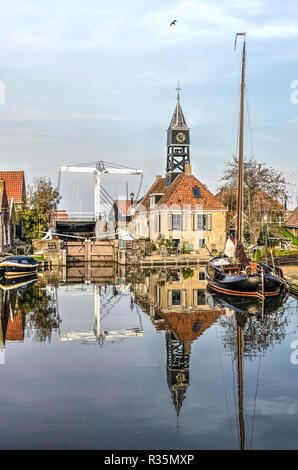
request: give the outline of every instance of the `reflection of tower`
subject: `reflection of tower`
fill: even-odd
[[[189,373],[190,361],[191,343],[184,343],[178,340],[174,334],[170,330],[166,330],[166,337],[167,361],[167,381],[171,394],[173,403],[178,417],[179,415],[182,404],[185,397],[185,393],[190,384],[189,383]]]

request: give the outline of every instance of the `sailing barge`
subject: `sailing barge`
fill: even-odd
[[[243,161],[244,133],[244,108],[245,86],[245,69],[246,47],[246,33],[237,33],[235,41],[235,49],[238,36],[243,36],[242,68],[241,81],[241,100],[240,107],[239,140],[238,175],[237,194],[237,221],[235,247],[236,258],[239,262],[233,263],[234,255],[232,258],[226,255],[220,255],[210,260],[205,267],[205,272],[208,283],[208,288],[219,293],[231,296],[258,297],[262,298],[280,295],[286,286],[285,280],[283,278],[281,269],[273,267],[263,263],[258,263],[247,258],[242,242],[242,235],[243,230],[242,226],[243,208],[243,183],[244,165]]]
[[[263,263],[258,263],[254,261],[248,260],[246,266],[240,263],[231,263],[228,257],[218,257],[213,259],[208,262],[205,268],[205,272],[208,283],[208,288],[219,293],[225,294],[229,296],[258,297],[260,298],[276,296],[284,292],[286,284],[282,276],[282,272],[280,268],[273,268]]]

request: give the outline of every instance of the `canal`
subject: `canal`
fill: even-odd
[[[74,266],[61,272],[40,272],[36,279],[26,279],[13,285],[0,284],[1,323],[0,328],[0,449],[298,449],[298,366],[297,299],[288,295],[278,300],[241,302],[217,297],[207,292],[203,268],[139,270],[118,272],[114,266],[97,267],[93,272],[83,266]]]

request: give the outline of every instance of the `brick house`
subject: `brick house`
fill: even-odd
[[[2,180],[0,180],[0,252],[6,252],[9,250],[11,242],[11,237],[10,216],[10,210],[6,191],[5,182]]]
[[[290,232],[297,238],[298,238],[298,207],[296,207],[295,210],[293,210],[287,219],[284,224],[285,228]]]
[[[154,242],[164,239],[173,239],[177,243],[188,244],[189,248],[195,250],[205,249],[205,244],[210,249],[218,251],[223,249],[226,241],[226,208],[192,173],[192,168],[190,164],[190,148],[189,129],[187,125],[181,108],[179,94],[178,95],[177,103],[168,131],[168,143],[166,173],[165,177],[158,176],[147,193],[135,207],[133,222],[134,237],[139,238],[148,238]]]
[[[25,181],[24,171],[0,171],[0,179],[5,181],[6,190],[9,206],[10,208],[12,203],[17,207],[23,204],[26,196]]]
[[[4,180],[5,184],[6,191],[10,213],[11,235],[11,239],[17,238],[21,238],[22,234],[21,227],[17,224],[16,217],[17,212],[24,202],[26,197],[25,178],[24,171],[0,171],[0,180]]]

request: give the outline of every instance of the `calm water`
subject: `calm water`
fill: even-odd
[[[22,286],[3,286],[0,290],[1,328],[0,449],[240,449],[298,449],[298,366],[293,363],[295,353],[291,346],[293,341],[298,340],[297,325],[297,300],[290,296],[280,302],[262,305],[260,301],[244,305],[224,304],[207,293],[202,270],[189,270],[116,273],[111,266],[102,268],[74,267],[59,273],[39,273],[38,281]]]

